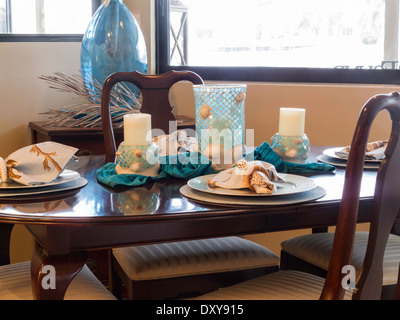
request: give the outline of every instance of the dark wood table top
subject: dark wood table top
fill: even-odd
[[[104,165],[104,156],[83,156],[72,169],[77,171],[88,180],[88,185],[79,191],[71,192],[76,194],[66,196],[62,193],[56,194],[46,194],[37,199],[33,197],[22,200],[18,198],[6,201],[0,199],[0,222],[7,223],[62,225],[83,225],[123,223],[138,223],[152,221],[165,221],[182,220],[195,217],[200,218],[222,216],[263,213],[269,215],[289,213],[306,211],[314,208],[331,207],[337,208],[340,201],[345,171],[339,167],[334,173],[326,173],[306,174],[327,191],[325,196],[317,201],[286,206],[249,207],[233,206],[222,206],[200,203],[187,199],[180,194],[179,188],[187,182],[175,179],[167,179],[147,185],[132,188],[111,188],[98,183],[95,177],[97,169]],[[363,188],[361,194],[365,203],[372,197],[375,181],[376,171],[370,170],[364,172]],[[322,151],[324,147],[313,147],[311,153],[310,160],[314,160]],[[334,221],[326,221],[331,225]],[[304,222],[312,227],[312,223]],[[283,224],[281,229],[287,229]]]
[[[103,156],[81,157],[77,165],[73,168],[88,180],[87,186],[71,194],[47,194],[38,199],[30,199],[0,200],[0,227],[9,224],[23,224],[28,228],[40,245],[32,260],[33,278],[39,277],[39,266],[47,263],[64,265],[71,255],[79,254],[88,250],[130,245],[233,235],[238,235],[308,228],[317,228],[335,225],[342,193],[345,170],[339,168],[333,173],[306,174],[327,191],[326,195],[318,200],[298,204],[269,206],[223,206],[200,203],[187,199],[180,194],[179,189],[187,181],[168,179],[139,187],[113,189],[96,182],[96,170],[105,164]],[[363,179],[359,212],[359,222],[368,222],[370,218],[370,210],[377,171],[365,170]],[[61,293],[51,294],[38,288],[34,289],[35,298],[51,298],[63,296],[63,285],[58,285]],[[324,147],[312,147],[310,160],[315,161],[317,156],[323,151]],[[52,257],[60,258],[56,263]],[[60,259],[64,254],[66,259]],[[46,250],[39,251],[39,247]]]

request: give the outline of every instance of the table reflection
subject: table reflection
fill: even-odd
[[[125,215],[150,214],[155,213],[159,207],[160,203],[160,189],[157,185],[153,185],[150,189],[143,187],[136,187],[122,193],[112,194],[111,196],[117,199],[111,201],[115,203],[118,210]]]

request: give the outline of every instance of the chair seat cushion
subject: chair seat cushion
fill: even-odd
[[[33,300],[31,281],[30,261],[11,264],[0,266],[0,300]],[[93,274],[86,265],[85,265],[72,281],[68,288],[64,300],[114,300],[116,299]]]
[[[325,270],[328,269],[334,234],[332,233],[317,233],[297,237],[281,242],[282,250],[294,256],[319,267]],[[400,237],[392,234],[389,237],[387,246],[385,252],[383,266],[383,285],[396,284],[400,259]],[[356,232],[353,252],[352,263],[356,270],[357,276],[361,269],[366,251],[369,232]]]
[[[197,297],[192,300],[319,300],[324,284],[324,279],[316,276],[298,271],[288,270],[283,271],[275,272],[228,287],[222,288],[210,293]],[[346,291],[344,299],[350,300],[352,296],[351,291]]]
[[[233,271],[274,266],[278,266],[279,262],[279,257],[265,247],[251,241],[238,237],[225,237],[209,239],[184,241],[151,245],[136,246],[113,249],[113,254],[120,265],[131,280],[147,280],[179,277],[193,275]]]

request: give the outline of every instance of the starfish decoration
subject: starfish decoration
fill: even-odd
[[[58,164],[52,157],[57,155],[56,152],[50,153],[46,153],[40,150],[40,148],[35,145],[31,148],[30,152],[36,152],[37,156],[43,155],[45,158],[43,162],[44,170],[50,171],[49,162],[50,161],[58,171],[59,173],[63,170],[62,169]]]

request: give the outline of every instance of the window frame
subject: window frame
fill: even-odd
[[[84,34],[0,34],[0,42],[81,42]],[[101,0],[92,0],[92,13],[94,14],[101,4]]]
[[[156,30],[156,69],[157,73],[163,73],[173,70],[177,71],[188,70],[196,72],[205,80],[218,81],[262,82],[305,83],[324,83],[369,84],[400,84],[400,69],[346,69],[332,68],[282,67],[208,67],[186,66],[169,66],[170,60],[169,51],[170,47],[169,16],[169,0],[155,0]]]

